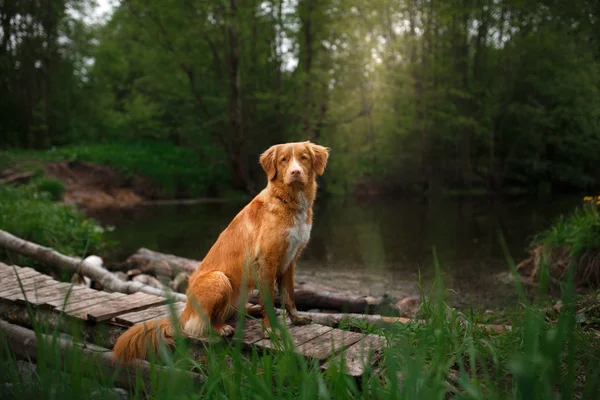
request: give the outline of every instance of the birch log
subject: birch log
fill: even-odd
[[[96,256],[90,256],[83,260],[80,258],[67,256],[60,253],[51,248],[46,247],[24,240],[0,229],[0,246],[3,246],[12,251],[35,259],[45,264],[75,273],[79,273],[101,284],[103,288],[114,292],[129,293],[142,292],[153,295],[169,298],[173,297],[177,301],[186,301],[186,296],[183,294],[162,290],[148,286],[136,281],[122,281],[102,266],[102,262],[100,258]]]

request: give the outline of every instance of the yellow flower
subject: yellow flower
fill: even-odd
[[[594,198],[591,196],[585,196],[583,199],[583,201],[592,201]]]

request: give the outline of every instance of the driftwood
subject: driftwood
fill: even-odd
[[[121,364],[113,360],[112,352],[108,349],[83,343],[79,344],[61,337],[54,338],[49,335],[42,334],[36,335],[35,331],[0,320],[0,329],[3,333],[8,343],[9,348],[20,358],[40,362],[44,361],[45,357],[38,358],[40,341],[46,346],[57,345],[61,351],[54,352],[55,356],[61,355],[61,365],[65,360],[65,354],[77,348],[83,363],[95,363],[102,371],[104,376],[112,376],[117,387],[135,388],[137,378],[141,378],[147,389],[151,388],[152,374],[159,375],[176,373],[185,375],[186,379],[190,379],[198,382],[202,382],[202,377],[197,374],[180,370],[170,369],[157,365],[152,365],[148,362],[143,360],[136,360],[125,367]],[[87,373],[96,373],[96,371],[87,370]]]
[[[160,253],[144,248],[140,248],[137,252],[132,255],[123,263],[115,265],[110,267],[111,270],[115,270],[128,271],[134,269],[140,270],[140,273],[152,275],[156,277],[160,280],[164,277],[170,280],[175,278],[179,273],[184,272],[191,275],[200,265],[200,261],[180,257],[173,255]]]
[[[41,246],[31,242],[26,241],[11,234],[3,230],[0,230],[0,246],[3,246],[10,250],[35,259],[45,264],[75,273],[79,273],[89,278],[93,281],[99,282],[103,287],[109,291],[127,293],[143,292],[148,294],[165,297],[173,297],[178,301],[186,301],[185,295],[155,288],[133,281],[122,281],[102,266],[102,261],[99,257],[91,256],[83,260],[79,258],[67,256],[60,253],[51,248]]]

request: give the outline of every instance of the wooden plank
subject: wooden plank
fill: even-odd
[[[20,286],[17,282],[15,285],[5,288],[0,291],[0,297],[3,297],[29,290],[36,287],[41,288],[46,286],[49,284],[46,282],[52,282],[53,280],[47,276],[42,275],[38,277],[34,277],[30,280],[23,282]]]
[[[17,281],[17,276],[22,280],[29,277],[43,275],[31,268],[17,268],[16,273],[12,268],[9,272],[0,279],[0,284],[9,281]]]
[[[326,333],[332,330],[332,327],[316,324],[310,324],[312,325],[299,326],[295,326],[289,329],[289,335],[290,335],[295,347],[297,347]],[[264,339],[253,344],[259,347],[270,348],[274,348],[274,344],[268,339]]]
[[[0,272],[9,271],[9,270],[13,270],[13,267],[6,264],[0,262]],[[18,266],[17,269],[19,268]]]
[[[49,281],[51,282],[46,281],[46,286],[39,288],[32,288],[26,291],[24,295],[29,299],[35,296],[45,295],[65,285],[69,286],[69,283],[60,282],[53,280]],[[19,302],[24,299],[22,297],[18,297],[14,299]]]
[[[259,341],[264,340],[263,331],[263,326],[261,321],[257,320],[251,320],[253,319],[244,321],[244,328],[241,340],[246,345],[251,345]]]
[[[61,299],[47,300],[46,303],[47,304],[54,307],[57,311],[61,311],[66,308],[70,306],[74,307],[76,303],[94,299],[99,301],[110,294],[107,292],[102,292],[84,287],[82,289],[71,293],[65,305],[65,298]]]
[[[385,338],[380,336],[369,334],[342,353],[322,365],[321,369],[327,369],[333,366],[337,367],[343,362],[344,372],[348,375],[355,377],[361,376],[366,370],[368,365],[374,365],[378,361],[381,354],[381,350],[385,343]]]
[[[152,306],[164,304],[169,301],[168,299],[140,292],[136,292],[125,297],[94,306],[86,310],[87,318],[89,320],[97,322],[113,318],[119,315],[138,310],[148,308]]]
[[[74,286],[67,284],[63,285],[53,292],[49,292],[43,295],[37,297],[38,304],[42,304],[51,305],[47,302],[54,301],[59,301],[63,305],[68,294],[69,297],[78,291],[82,290],[84,288],[81,286]]]
[[[167,318],[171,315],[171,306],[178,315],[182,311],[186,304],[182,302],[177,302],[172,305],[167,304],[121,315],[115,317],[115,322],[126,326],[130,326],[147,320]]]
[[[82,319],[86,319],[87,315],[87,309],[114,299],[127,296],[126,294],[120,293],[109,293],[96,291],[95,293],[89,294],[87,300],[82,301],[72,304],[67,305],[63,310],[60,306],[55,309],[62,311],[74,317]]]
[[[33,304],[43,304],[39,302],[38,303],[38,299],[51,294],[57,293],[59,289],[70,286],[70,284],[62,282],[58,282],[53,280],[49,282],[47,280],[44,286],[31,288],[25,291],[25,293],[20,292],[6,298],[9,298],[21,304],[26,302]]]
[[[47,279],[52,279],[51,277],[44,275],[38,273],[34,271],[33,273],[26,275],[28,276],[23,276],[19,275],[19,280],[14,275],[10,277],[5,278],[0,284],[0,288],[5,289],[12,287],[17,287],[21,284],[24,284],[33,280],[37,278],[44,277]]]
[[[345,331],[338,329],[333,329],[333,330],[312,340],[301,345],[298,349],[300,353],[306,356],[320,360],[324,360],[328,358],[332,355],[339,352],[347,347],[352,345],[365,337],[367,335],[361,333]]]

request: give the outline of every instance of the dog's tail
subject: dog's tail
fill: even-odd
[[[145,322],[134,325],[118,338],[113,349],[113,359],[125,362],[129,362],[137,358],[145,360],[148,350],[158,354],[161,343],[167,346],[172,345],[175,334],[175,328],[171,318],[166,318],[161,320]]]

